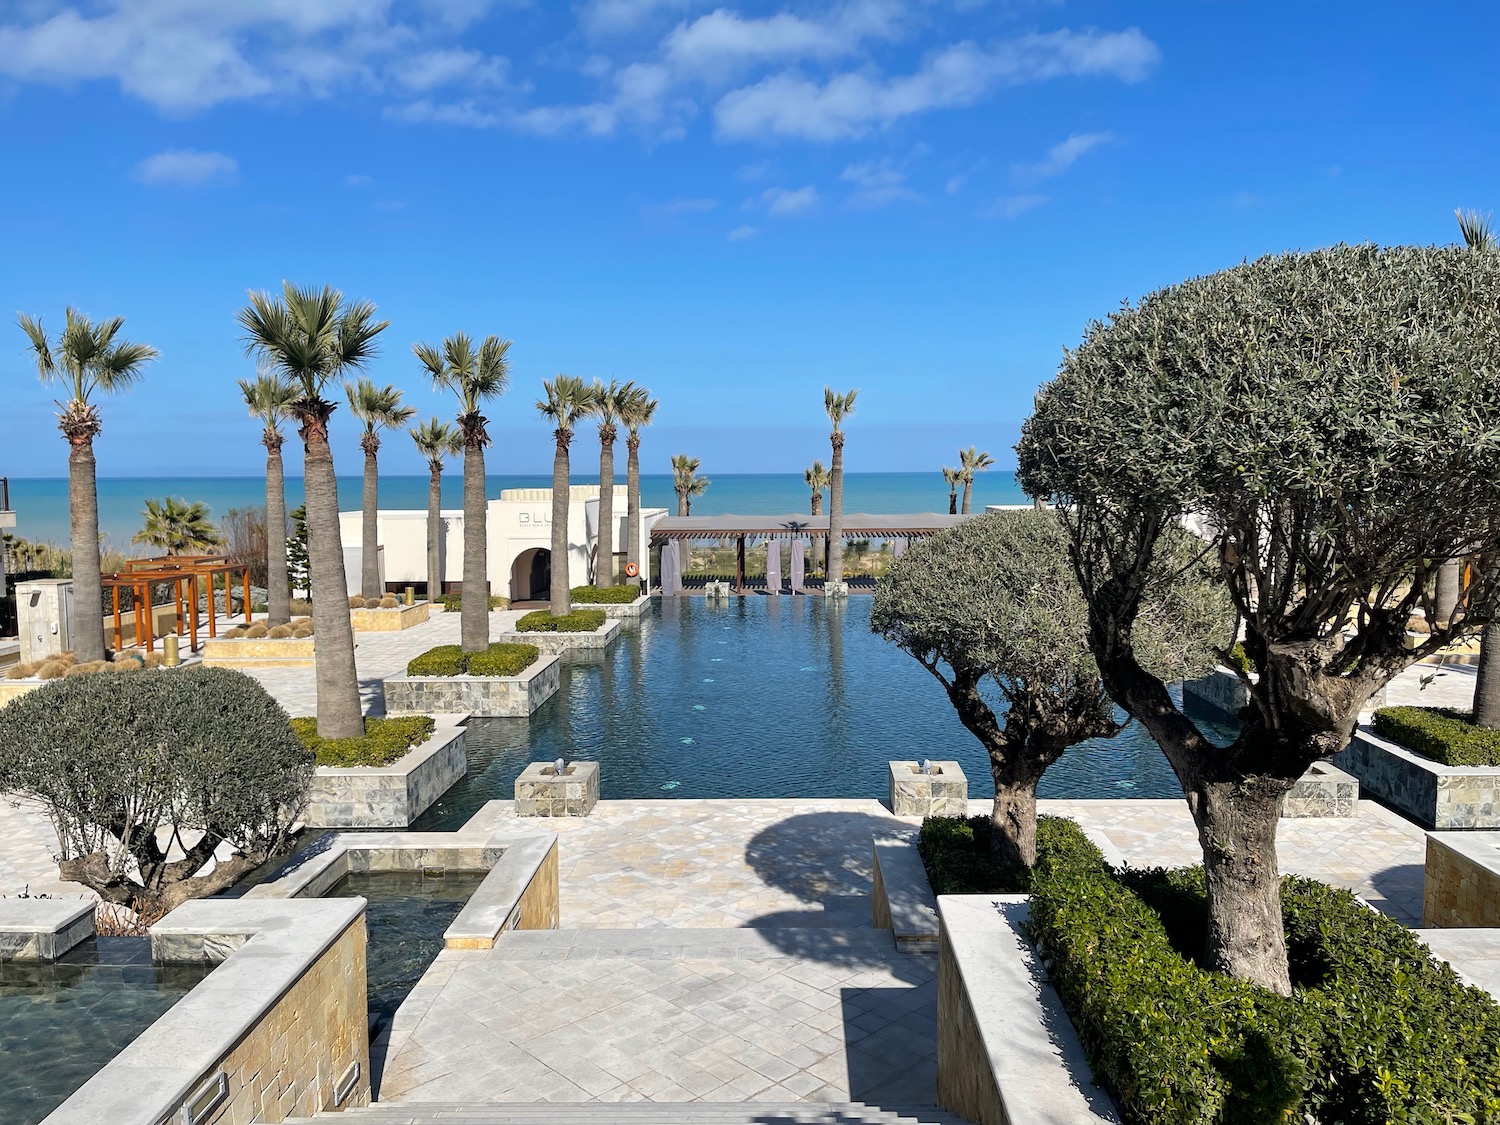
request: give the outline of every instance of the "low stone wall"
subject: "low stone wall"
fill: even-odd
[[[1196,711],[1215,721],[1237,721],[1238,713],[1249,701],[1249,690],[1233,671],[1221,666],[1208,676],[1199,679],[1184,681],[1183,686],[1184,709],[1190,714]]]
[[[34,679],[16,680],[0,679],[0,707],[42,686],[46,681]]]
[[[1024,895],[939,896],[941,929],[939,945],[937,1103],[979,1125],[1016,1125],[1045,1122],[1049,1125],[1094,1125],[1120,1122],[1109,1096],[1093,1084],[1091,1071],[1070,1020],[1023,934],[1029,910]]]
[[[95,901],[91,898],[16,898],[0,897],[0,961],[54,961],[95,933]]]
[[[592,761],[575,761],[566,763],[564,773],[556,773],[554,764],[539,762],[529,763],[514,783],[515,814],[519,817],[587,817],[600,799],[600,764]]]
[[[1374,796],[1405,813],[1427,829],[1500,829],[1500,767],[1449,767],[1427,759],[1376,735],[1368,726],[1359,727],[1349,745],[1332,759],[1335,766],[1358,778],[1365,796]]]
[[[426,601],[419,601],[410,606],[402,605],[392,609],[368,608],[350,609],[351,627],[356,632],[376,632],[404,630],[425,622],[429,619],[431,604]]]
[[[937,952],[939,943],[939,923],[936,899],[932,892],[922,860],[912,837],[890,840],[876,837],[872,842],[873,866],[871,902],[873,928],[890,930],[898,951],[909,953]]]
[[[508,632],[493,638],[497,642],[535,645],[542,653],[561,654],[565,652],[601,653],[616,641],[622,627],[620,620],[607,618],[603,626],[593,632]],[[593,606],[579,606],[580,610],[601,608]]]
[[[466,737],[463,727],[440,723],[429,740],[388,767],[317,767],[303,823],[316,828],[406,827],[442,796],[467,770]]]
[[[560,921],[558,855],[558,837],[554,832],[508,841],[502,859],[491,871],[444,934],[445,947],[451,949],[488,949],[493,947],[500,934],[512,930],[557,929]]]
[[[533,665],[516,677],[477,677],[473,676],[431,677],[396,676],[384,679],[385,710],[389,715],[465,713],[483,717],[527,717],[560,690],[560,660],[558,656],[544,653]]]
[[[327,1110],[369,1105],[370,1093],[365,959],[366,936],[363,899],[331,899],[301,902],[215,899],[185,903],[152,928],[153,957],[160,960],[223,962],[206,978],[45,1119],[45,1125],[157,1125],[165,1121],[190,1120],[200,1125],[238,1125],[247,1121],[274,1123]]]
[[[1353,817],[1358,815],[1359,782],[1352,776],[1326,762],[1315,763],[1294,785],[1284,801],[1282,816],[1290,818],[1311,817]]]
[[[314,651],[315,637],[302,638],[218,638],[205,640],[202,645],[202,663],[206,666],[235,668],[314,667],[315,661]]]
[[[1423,926],[1437,928],[1460,927],[1500,927],[1500,832],[1476,832],[1472,833],[1429,833],[1427,838],[1423,901]]]
[[[605,611],[608,618],[624,620],[635,619],[640,617],[650,610],[652,599],[649,595],[642,595],[633,602],[620,604],[586,605],[580,604],[575,608],[601,608]]]

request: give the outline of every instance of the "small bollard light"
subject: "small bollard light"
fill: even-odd
[[[179,638],[174,634],[168,633],[163,639],[163,652],[165,664],[174,667],[180,665],[179,644]]]
[[[924,775],[930,775],[933,773],[932,760],[924,759],[922,763],[920,772]]]
[[[415,597],[413,586],[406,586],[404,593],[404,604],[409,607],[414,605]]]

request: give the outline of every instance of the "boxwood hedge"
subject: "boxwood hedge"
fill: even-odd
[[[1470,713],[1450,709],[1408,706],[1383,708],[1375,711],[1373,727],[1376,733],[1424,757],[1448,766],[1500,766],[1500,730],[1479,726],[1473,723]]]
[[[1024,893],[1029,887],[1029,872],[1023,867],[993,859],[989,852],[990,818],[984,816],[966,817],[928,817],[923,822],[918,839],[918,848],[934,894]],[[1038,835],[1047,830],[1049,822],[1058,822],[1059,818],[1042,816],[1038,820]]]
[[[293,729],[306,748],[314,753],[317,766],[348,767],[382,767],[399,760],[411,749],[429,739],[435,727],[434,719],[426,716],[367,718],[365,735],[357,738],[341,739],[324,739],[317,735],[316,718],[296,718],[292,720]]]
[[[537,610],[523,616],[516,622],[516,629],[520,632],[592,632],[604,625],[607,616],[603,610],[576,609],[567,614],[555,616],[546,610]]]
[[[637,600],[641,595],[639,586],[631,584],[605,587],[591,586],[582,586],[574,588],[570,591],[571,600],[578,604],[629,604]]]
[[[478,676],[517,676],[539,659],[540,651],[535,645],[509,643],[493,643],[486,650],[466,655],[458,645],[438,646],[412,659],[407,666],[407,675],[417,677],[457,676],[463,674]]]

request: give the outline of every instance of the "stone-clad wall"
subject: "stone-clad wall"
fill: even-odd
[[[466,737],[463,727],[437,727],[431,739],[389,767],[317,767],[304,820],[308,826],[322,828],[357,828],[406,827],[467,773]]]
[[[1208,676],[1195,680],[1183,681],[1183,695],[1185,708],[1189,710],[1197,709],[1207,711],[1210,717],[1221,721],[1225,719],[1236,720],[1239,712],[1249,701],[1249,691],[1235,673],[1225,668],[1218,668]]]
[[[528,717],[560,689],[560,661],[557,656],[544,654],[536,663],[516,677],[417,677],[403,676],[387,678],[384,682],[386,710],[388,715],[466,713],[483,717]]]
[[[400,631],[425,622],[429,619],[431,602],[419,601],[408,607],[403,605],[393,609],[363,608],[350,610],[352,628],[357,632],[376,631]]]
[[[1423,926],[1436,928],[1455,927],[1500,927],[1500,833],[1486,832],[1457,836],[1450,834],[1428,834],[1424,881]]]
[[[938,982],[938,1045],[937,1098],[938,1104],[980,1125],[1010,1125],[977,1021],[974,1015],[948,932],[940,931]]]
[[[1333,759],[1335,765],[1358,778],[1364,793],[1381,799],[1406,813],[1427,829],[1500,829],[1500,767],[1448,767],[1427,759],[1374,734],[1368,727],[1358,728],[1350,745]]]
[[[547,632],[505,633],[494,638],[497,643],[528,644],[538,647],[543,653],[559,654],[571,651],[580,651],[586,653],[601,653],[616,640],[622,628],[620,620],[607,617],[603,625],[597,630],[590,632]],[[574,607],[581,610],[602,608],[597,606],[581,605]]]
[[[202,649],[204,666],[235,668],[313,667],[315,662],[315,637],[302,638],[289,637],[280,639],[262,638],[227,638],[205,639]]]

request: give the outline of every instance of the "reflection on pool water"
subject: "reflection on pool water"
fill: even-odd
[[[845,602],[785,596],[734,598],[726,604],[688,597],[659,599],[638,627],[627,627],[602,661],[564,663],[560,691],[529,719],[472,720],[468,734],[470,772],[413,826],[420,830],[455,830],[488,800],[512,798],[514,780],[528,762],[563,757],[600,760],[602,798],[698,798],[882,797],[887,791],[887,760],[958,759],[969,778],[971,797],[993,795],[987,757],[978,742],[962,727],[940,684],[911,658],[870,631],[871,597],[854,597]],[[1043,797],[1110,798],[1176,797],[1181,792],[1160,750],[1134,724],[1117,737],[1073,746],[1045,775],[1040,790]]]
[[[368,1004],[372,1025],[388,1021],[443,946],[443,934],[487,873],[482,871],[449,871],[441,875],[425,875],[419,871],[352,873],[338,882],[324,897],[365,897],[368,901],[366,916],[368,939],[366,967]]]
[[[148,938],[99,938],[85,942],[54,963],[0,962],[0,1056],[4,1061],[4,1079],[0,1083],[0,1121],[8,1125],[36,1125],[208,974],[213,966],[152,964]]]

